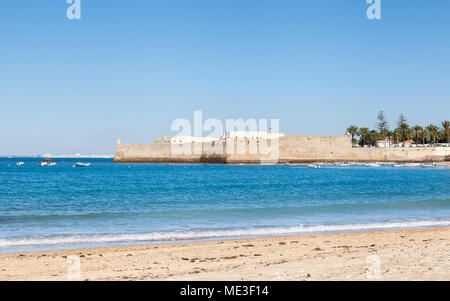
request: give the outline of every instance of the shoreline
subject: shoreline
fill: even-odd
[[[395,230],[384,230],[308,235],[297,235],[191,242],[80,249],[0,254],[0,280],[371,280],[450,280],[450,227]],[[75,254],[80,261],[81,273],[73,279],[69,279],[67,273],[70,260]]]
[[[120,241],[86,242],[71,243],[63,248],[64,243],[57,243],[45,245],[36,244],[32,246],[28,246],[30,250],[20,249],[2,252],[0,247],[0,255],[17,254],[29,254],[47,252],[70,251],[115,248],[129,248],[143,246],[173,245],[180,244],[203,243],[212,243],[220,241],[248,240],[257,239],[265,239],[289,237],[303,237],[321,235],[326,235],[356,233],[366,233],[382,231],[433,229],[438,228],[450,228],[450,223],[447,221],[441,223],[437,221],[431,221],[431,223],[425,221],[420,224],[408,225],[400,225],[387,227],[387,225],[376,228],[376,224],[361,224],[361,228],[325,230],[313,230],[305,232],[293,232],[265,234],[248,234],[224,236],[218,236],[191,238],[181,238],[162,240],[128,240]],[[332,228],[337,225],[329,225]],[[319,226],[323,228],[328,226]]]
[[[179,161],[163,161],[141,160],[130,160],[126,161],[122,160],[117,160],[113,159],[112,163],[123,165],[130,164],[145,164],[164,165],[168,164],[175,165],[222,165],[237,166],[241,165],[258,166],[281,166],[287,163],[291,163],[301,165],[315,164],[319,164],[323,163],[332,165],[335,163],[356,163],[353,165],[361,165],[367,163],[399,164],[414,163],[427,164],[425,163],[433,164],[446,165],[450,165],[450,160],[442,160],[438,161],[432,160],[399,160],[395,161],[391,160],[326,160],[285,160],[274,163],[268,162],[260,162],[242,161],[230,163],[222,162],[211,162],[207,161],[203,162]]]

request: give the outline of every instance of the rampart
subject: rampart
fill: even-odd
[[[353,148],[348,135],[341,136],[285,136],[278,139],[242,139],[224,140],[219,143],[215,142],[200,143],[196,142],[182,144],[175,146],[168,144],[126,144],[118,143],[114,160],[120,163],[215,163],[221,163],[236,164],[240,163],[253,164],[297,163],[320,162],[419,162],[435,162],[450,161],[450,147],[413,147],[391,148]],[[267,148],[273,150],[268,153]]]

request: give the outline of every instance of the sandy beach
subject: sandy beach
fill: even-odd
[[[435,228],[431,229],[398,230],[352,233],[278,237],[218,241],[123,247],[7,254],[0,255],[0,280],[75,280],[68,277],[80,280],[450,280],[450,228]],[[74,254],[80,261],[80,273],[73,273]]]

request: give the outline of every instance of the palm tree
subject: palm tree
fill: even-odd
[[[449,143],[450,139],[450,121],[445,121],[441,122],[443,136],[446,141],[446,143]]]
[[[381,136],[376,130],[371,130],[369,133],[368,139],[366,141],[367,144],[372,146],[376,146],[377,145],[377,141],[380,140]]]
[[[434,144],[438,136],[438,127],[436,125],[430,124],[425,129],[427,133],[431,143]]]
[[[415,144],[419,144],[422,132],[423,132],[423,128],[421,126],[415,125],[417,126],[412,127],[412,132],[414,136],[415,139],[413,140],[417,143]]]
[[[427,132],[424,130],[422,130],[419,134],[419,139],[420,137],[421,144],[425,144],[425,143],[427,136]]]
[[[358,136],[358,127],[357,127],[353,125],[352,125],[347,128],[347,134],[348,132],[351,136],[352,145],[353,143],[354,145],[354,140],[355,140],[354,138],[357,134]]]
[[[359,132],[361,137],[362,145],[363,146],[365,146],[368,135],[369,137],[370,132],[368,128],[360,128]]]
[[[394,134],[392,131],[386,130],[385,135],[386,139],[387,138],[389,142],[389,147],[391,147],[391,144]]]

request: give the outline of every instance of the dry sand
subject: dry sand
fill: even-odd
[[[68,263],[72,262],[70,255],[80,256],[81,268],[79,280],[366,280],[370,279],[391,280],[450,280],[450,228],[435,228],[433,229],[401,230],[332,234],[232,240],[208,242],[199,242],[126,247],[116,247],[78,250],[7,254],[0,255],[0,280],[68,280]],[[70,277],[77,277],[76,266],[72,265]]]

